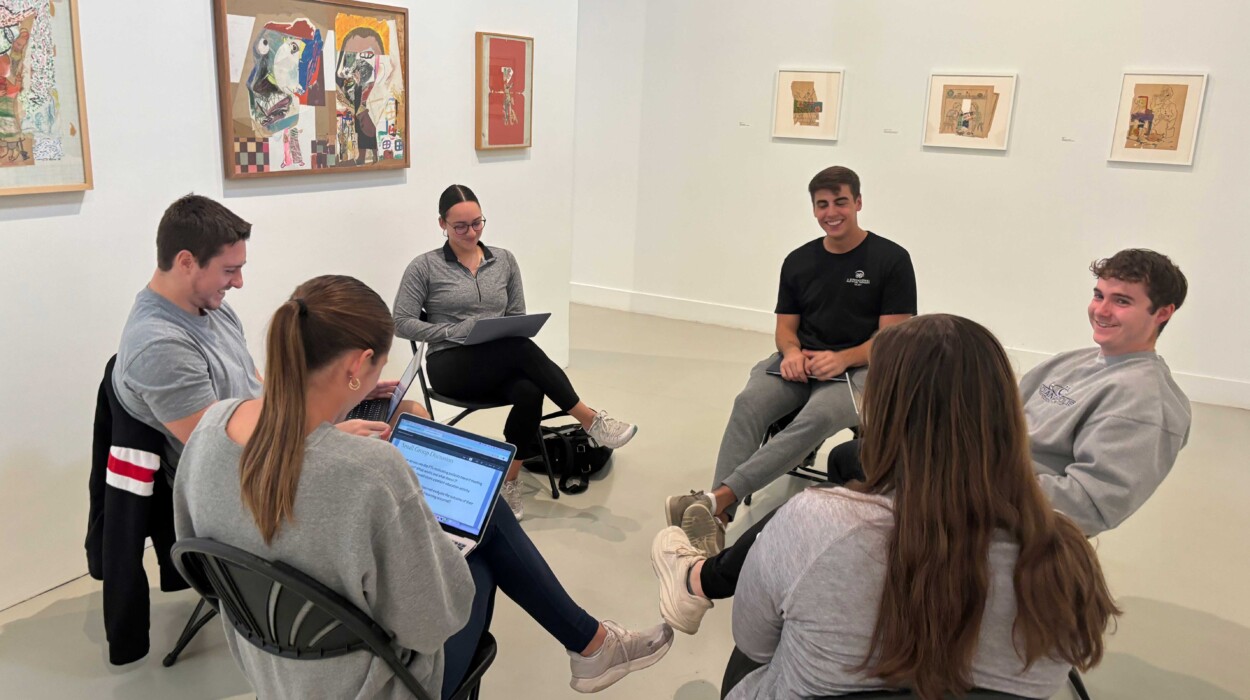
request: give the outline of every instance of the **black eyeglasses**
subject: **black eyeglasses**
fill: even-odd
[[[466,234],[470,227],[476,232],[481,232],[484,228],[486,222],[485,218],[480,218],[468,223],[460,222],[451,224],[451,226],[456,233],[461,235]]]

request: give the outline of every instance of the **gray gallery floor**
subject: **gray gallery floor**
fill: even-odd
[[[592,308],[573,308],[571,377],[586,403],[641,424],[638,438],[616,455],[608,474],[585,494],[553,500],[530,479],[524,525],[573,595],[590,613],[634,626],[658,621],[654,579],[647,559],[651,538],[663,524],[661,507],[665,495],[706,485],[732,398],[744,382],[749,364],[771,351],[770,336]],[[1250,412],[1197,405],[1191,441],[1171,477],[1148,504],[1123,527],[1099,538],[1099,550],[1113,590],[1125,612],[1103,665],[1085,678],[1096,700],[1150,698],[1218,700],[1250,697],[1250,601],[1242,586],[1250,579],[1250,469]],[[205,628],[172,669],[159,664],[193,606],[194,594],[153,594],[153,653],[144,661],[117,669],[104,662],[100,585],[85,577],[0,613],[0,698],[250,698],[248,686],[234,666],[216,622]],[[493,629],[500,642],[500,657],[485,679],[483,699],[531,700],[579,697],[568,686],[568,664],[563,650],[502,595]],[[714,700],[731,645],[729,601],[711,610],[698,637],[680,636],[665,660],[601,693],[602,698],[672,698],[676,700]],[[802,484],[781,480],[758,498],[756,509],[770,509]],[[474,416],[463,425],[486,434],[499,434],[504,416],[498,411]]]

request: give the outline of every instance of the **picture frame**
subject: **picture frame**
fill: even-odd
[[[844,81],[844,71],[840,69],[801,70],[795,69],[780,69],[776,77],[772,132],[773,138],[837,141],[839,137],[841,104]]]
[[[1188,166],[1192,165],[1208,77],[1207,73],[1125,72],[1122,79],[1121,92],[1108,161]]]
[[[488,32],[475,32],[475,149],[481,151],[532,148],[533,70],[534,37]]]
[[[931,147],[1007,151],[1017,80],[1017,74],[1010,72],[942,72],[930,74],[927,94],[922,146]]]
[[[215,36],[223,167],[227,180],[404,169],[409,167],[408,9],[351,0],[214,0]]]
[[[0,196],[82,191],[94,189],[82,63],[78,0],[35,0],[17,5],[0,17],[0,58],[4,58],[3,88],[0,92]]]

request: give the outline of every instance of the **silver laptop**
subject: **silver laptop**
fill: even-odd
[[[390,440],[400,451],[418,476],[428,505],[445,532],[466,557],[477,546],[493,512],[508,468],[514,457],[516,449],[513,445],[487,438],[403,412],[399,418]]]
[[[397,411],[420,366],[419,357],[415,354],[404,372],[391,398],[387,399],[369,399],[362,401],[349,411],[344,420],[357,419],[388,422],[393,418]]]
[[[521,315],[497,317],[478,319],[466,337],[449,339],[458,342],[464,345],[475,345],[503,338],[512,337],[530,338],[536,335],[551,315],[550,313],[538,313]]]

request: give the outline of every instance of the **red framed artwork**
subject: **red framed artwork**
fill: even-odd
[[[533,60],[534,39],[530,37],[482,32],[476,32],[476,52],[475,149],[482,150],[526,148],[532,146]]]

